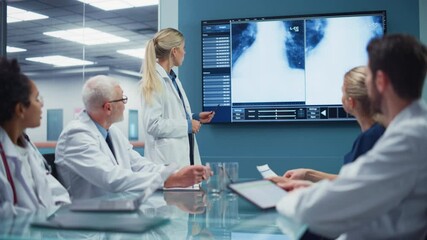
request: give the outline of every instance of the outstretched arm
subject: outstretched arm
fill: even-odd
[[[165,181],[164,186],[165,187],[187,187],[201,182],[204,180],[208,179],[210,176],[208,168],[204,166],[200,165],[196,165],[192,166],[187,166],[183,168],[177,172],[173,174]]]
[[[324,179],[333,180],[338,176],[336,175],[323,172],[311,169],[307,169],[301,168],[299,169],[295,169],[287,171],[283,176],[284,177],[289,179],[298,180],[306,180],[314,182],[317,182]]]

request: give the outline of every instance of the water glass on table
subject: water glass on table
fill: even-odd
[[[223,168],[223,164],[220,162],[207,162],[206,165],[210,170],[211,171],[211,175],[209,179],[207,181],[207,189],[208,193],[212,194],[219,195],[223,188],[223,178],[224,180],[223,173],[224,173]]]
[[[224,176],[223,183],[223,190],[224,188],[225,192],[229,193],[232,191],[228,188],[228,184],[232,183],[237,181],[239,177],[239,163],[237,162],[224,162],[222,166],[223,168],[223,178]]]

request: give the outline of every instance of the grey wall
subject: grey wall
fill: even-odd
[[[300,167],[314,168],[334,173],[338,171],[341,165],[343,155],[350,150],[354,139],[360,131],[356,123],[276,123],[274,124],[244,124],[204,125],[198,136],[198,140],[203,162],[210,161],[240,161],[240,177],[260,177],[255,168],[257,164],[268,163],[279,175],[288,169]],[[180,78],[183,83],[194,111],[201,111],[202,96],[201,65],[201,47],[200,20],[247,17],[268,16],[279,16],[344,12],[383,10],[387,11],[388,33],[402,32],[411,34],[419,37],[420,28],[419,21],[419,0],[344,0],[302,0],[298,1],[286,0],[187,0],[179,2],[178,14],[179,18],[179,28],[186,37],[186,58],[184,64],[180,69]]]

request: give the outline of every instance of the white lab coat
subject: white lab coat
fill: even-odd
[[[147,160],[134,150],[128,139],[114,125],[110,127],[109,131],[115,152],[117,163],[105,140],[93,121],[85,111],[82,111],[77,119],[70,122],[62,132],[57,142],[55,162],[60,178],[69,191],[72,199],[77,199],[97,197],[113,192],[134,191],[144,191],[148,194],[160,187],[169,175],[165,175],[165,166],[161,165],[155,164]]]
[[[177,76],[176,81],[177,85],[182,95],[185,105],[185,111],[182,102],[176,89],[171,79],[162,66],[156,63],[156,70],[159,78],[163,85],[163,92],[153,94],[151,103],[146,103],[143,97],[143,106],[142,113],[143,129],[145,140],[145,144],[144,153],[146,157],[154,162],[168,164],[175,162],[181,167],[190,165],[189,155],[188,122],[186,118],[186,111],[191,118],[192,115],[190,105],[184,90]],[[194,139],[194,164],[201,164],[200,156],[196,139]]]
[[[58,207],[55,203],[70,203],[69,195],[65,189],[52,175],[48,173],[44,166],[44,158],[31,142],[24,140],[28,154],[29,164],[35,187],[34,189],[24,175],[22,170],[24,162],[28,159],[22,159],[17,151],[16,147],[12,142],[6,132],[0,126],[0,140],[4,150],[15,187],[18,201],[16,205],[13,204],[13,193],[12,188],[7,178],[5,167],[2,160],[0,162],[0,217],[8,216],[32,212],[38,210],[39,208],[46,209],[48,214],[56,211]]]
[[[330,237],[339,237],[338,239],[354,240],[367,239],[420,239],[427,231],[427,111],[427,106],[421,101],[416,101],[399,113],[393,120],[371,151],[361,156],[355,162],[344,165],[335,181],[323,180],[307,188],[294,190],[281,199],[276,207],[279,212],[300,223],[307,224],[312,231]]]

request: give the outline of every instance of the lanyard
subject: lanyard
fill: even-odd
[[[15,187],[12,176],[11,175],[9,167],[5,154],[5,152],[1,143],[0,144],[0,152],[3,162],[3,163],[5,167],[7,178],[12,188],[13,194],[13,202],[15,206],[17,203],[17,199]]]

